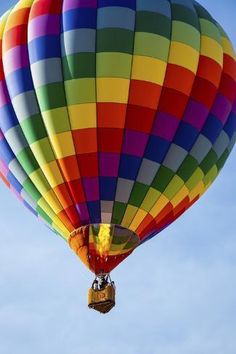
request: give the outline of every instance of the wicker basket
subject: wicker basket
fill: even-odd
[[[109,312],[115,305],[115,288],[110,284],[108,284],[104,289],[100,290],[95,290],[92,288],[89,289],[88,296],[88,307],[100,312],[101,313],[105,314]]]

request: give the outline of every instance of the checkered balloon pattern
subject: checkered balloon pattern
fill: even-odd
[[[0,19],[0,177],[30,211],[71,244],[92,271],[98,272],[98,268],[109,272],[138,246],[156,235],[174,221],[202,196],[218,175],[233,148],[236,138],[236,62],[234,49],[224,30],[199,3],[193,0],[21,0]],[[80,238],[70,236],[80,228]]]

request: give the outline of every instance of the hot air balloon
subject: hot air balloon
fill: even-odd
[[[115,305],[115,287],[109,276],[110,272],[139,246],[156,235],[173,222],[198,200],[214,181],[227,160],[236,140],[236,61],[232,44],[223,29],[200,4],[192,0],[21,0],[0,19],[0,176],[29,210],[65,240],[96,277],[89,294],[89,306],[103,313],[107,312]]]

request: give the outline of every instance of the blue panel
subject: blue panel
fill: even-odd
[[[136,0],[98,0],[98,8],[102,7],[113,6],[117,6],[130,8],[136,10]]]
[[[218,119],[213,115],[209,115],[207,122],[206,122],[202,131],[202,134],[206,136],[211,142],[213,144],[215,143],[219,135],[223,128],[223,126],[219,119]]]
[[[90,223],[100,223],[101,221],[101,214],[100,205],[100,201],[97,201],[93,202],[87,202],[88,209],[90,217]]]
[[[225,125],[224,130],[227,134],[229,136],[230,140],[232,139],[233,135],[236,131],[236,113],[232,112],[230,113],[232,114],[230,114],[226,124]]]
[[[103,200],[112,200],[112,202],[115,198],[116,188],[117,182],[117,178],[113,177],[101,177],[99,178],[100,184],[100,199]]]
[[[31,74],[29,67],[27,67],[13,72],[7,76],[6,80],[9,92],[11,99],[24,92],[30,91],[34,89]]]
[[[7,140],[1,139],[0,142],[0,158],[4,161],[6,165],[10,165],[9,164],[15,157],[11,149],[6,141]]]
[[[8,176],[8,180],[12,187],[20,194],[22,190],[23,187],[22,186],[11,172],[9,172]]]
[[[159,137],[155,136],[151,136],[149,140],[145,155],[145,158],[155,161],[159,163],[162,163],[168,151],[170,144],[171,143]]]
[[[61,57],[61,55],[60,36],[56,35],[58,36],[52,36],[40,37],[30,42],[28,46],[29,50],[29,55],[31,64],[32,64],[38,61],[48,58]]]
[[[136,180],[137,175],[141,164],[142,159],[135,156],[127,155],[122,153],[120,161],[119,173],[119,177],[132,180]]]
[[[13,127],[17,126],[19,123],[14,110],[12,104],[7,104],[9,105],[6,105],[1,108],[0,109],[0,126],[3,133],[5,133],[10,129]]]
[[[98,10],[98,14],[97,27],[98,29],[107,28],[120,28],[129,30],[134,31],[135,21],[135,12],[132,10],[128,8],[114,7],[106,7]]]
[[[177,145],[188,151],[190,151],[196,140],[199,134],[199,131],[192,126],[186,123],[182,122],[181,122],[176,133],[175,137],[173,142]]]
[[[23,201],[24,206],[37,217],[38,217],[38,214],[37,213],[27,202]]]
[[[170,5],[169,0],[160,0],[156,1],[150,0],[137,0],[137,11],[145,11],[158,13],[170,18],[171,18],[171,9]]]
[[[97,9],[79,8],[75,9],[65,12],[63,16],[63,30],[65,31],[69,31],[74,29],[83,28],[89,28],[96,29],[97,17]]]

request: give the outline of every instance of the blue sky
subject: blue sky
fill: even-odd
[[[154,239],[141,247],[112,274],[118,289],[117,306],[114,311],[105,317],[87,309],[86,304],[87,290],[92,280],[92,276],[82,265],[64,242],[49,231],[33,217],[15,198],[13,194],[0,183],[0,354],[91,354],[95,352],[99,354],[160,354],[235,354],[236,348],[235,336],[236,326],[236,239],[235,235],[236,195],[235,183],[236,179],[236,148],[218,179],[204,197],[187,212],[184,216]],[[224,27],[236,46],[236,0],[199,0]],[[0,6],[1,13],[17,1],[3,1]]]

